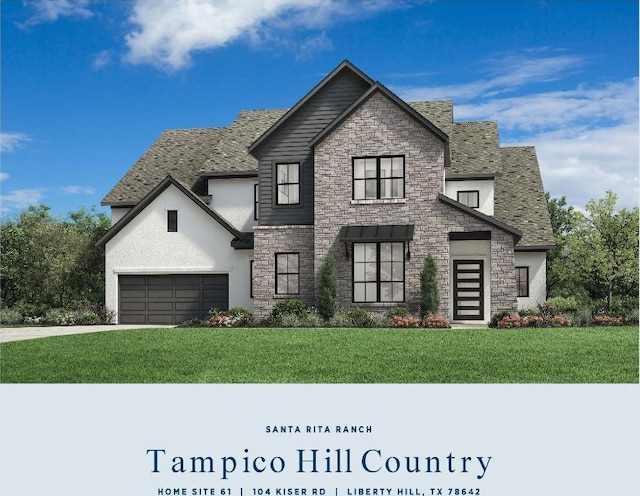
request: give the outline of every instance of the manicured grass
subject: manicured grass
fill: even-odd
[[[1,348],[1,381],[7,383],[637,383],[639,379],[638,352],[638,327],[612,327],[606,328],[481,330],[367,329],[187,329],[183,328],[124,330],[21,341],[3,344]]]

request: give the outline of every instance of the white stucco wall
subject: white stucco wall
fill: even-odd
[[[457,195],[458,191],[462,191],[479,190],[479,206],[477,210],[487,215],[494,215],[494,181],[492,180],[465,180],[461,181],[457,180],[450,180],[445,182],[445,195],[457,201]]]
[[[170,186],[107,243],[105,249],[105,260],[106,306],[118,312],[118,274],[207,274],[224,273],[229,274],[229,307],[240,306],[253,310],[253,302],[250,296],[250,263],[254,250],[236,250],[229,245],[234,236],[174,186]],[[167,232],[167,210],[178,210],[178,233]]]
[[[131,208],[113,207],[111,209],[111,223],[112,227],[114,225],[131,210]]]
[[[518,297],[518,310],[532,309],[537,310],[537,305],[546,301],[546,252],[515,252],[515,266],[519,267],[524,266],[529,267],[529,297]]]
[[[212,196],[211,207],[236,228],[243,232],[251,232],[253,227],[256,222],[254,219],[254,185],[257,184],[257,178],[215,178],[208,181],[208,193]]]
[[[467,240],[465,241],[450,241],[450,280],[449,282],[451,302],[449,306],[449,320],[453,320],[453,279],[454,273],[453,262],[456,260],[483,260],[484,313],[484,320],[480,322],[486,322],[490,321],[491,297],[490,277],[491,273],[491,249],[490,240]],[[479,323],[478,319],[477,320],[463,321],[461,323]]]

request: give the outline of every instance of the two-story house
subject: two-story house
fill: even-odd
[[[345,60],[290,109],[241,112],[229,128],[165,131],[102,201],[112,209],[113,227],[100,241],[106,249],[106,304],[117,312],[119,322],[170,324],[205,315],[210,308],[245,307],[264,317],[279,299],[296,297],[314,305],[319,267],[331,255],[337,267],[340,306],[358,306],[377,313],[401,304],[417,312],[420,295],[419,277],[427,253],[436,258],[441,300],[440,314],[455,322],[485,323],[497,311],[533,308],[545,299],[546,252],[554,242],[534,147],[500,147],[496,122],[454,122],[452,101],[407,103]]]

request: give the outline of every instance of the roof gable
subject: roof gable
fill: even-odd
[[[346,71],[348,71],[364,82],[368,86],[372,86],[375,82],[346,59],[340,64],[297,103],[279,119],[263,134],[249,146],[248,151],[251,155],[266,141],[288,122],[292,117],[324,88]]]
[[[241,239],[245,239],[244,235],[230,224],[212,209],[202,202],[198,196],[170,175],[163,180],[133,208],[125,215],[101,238],[96,242],[96,246],[103,246],[114,237],[136,217],[141,212],[165,191],[169,186],[174,186],[186,196],[194,202],[194,204],[200,208],[212,218],[225,228],[234,238]]]
[[[317,135],[310,143],[311,148],[315,146],[323,140],[327,136],[341,123],[351,115],[374,95],[378,93],[383,95],[395,104],[408,115],[418,122],[422,126],[431,132],[444,143],[448,143],[448,138],[447,134],[437,127],[424,116],[411,106],[405,102],[379,82],[376,82],[372,87]]]

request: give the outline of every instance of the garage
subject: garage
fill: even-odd
[[[215,308],[223,310],[228,309],[229,299],[229,280],[227,274],[216,274],[212,275],[119,275],[119,310],[118,323],[123,324],[146,324],[175,325],[190,319],[206,317],[210,309]]]

